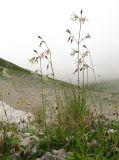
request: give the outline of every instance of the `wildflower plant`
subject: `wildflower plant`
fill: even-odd
[[[42,62],[43,58],[44,60],[45,52],[42,52],[42,53],[36,50],[33,50],[36,55],[30,59],[29,60],[30,63],[35,64],[39,64],[40,68],[39,66],[39,69],[36,70],[31,73],[34,74],[35,77],[38,76],[39,72],[41,76],[41,82],[42,94],[41,92],[42,96],[42,106],[43,112],[42,119],[45,120],[45,113],[46,115],[45,111],[46,113],[45,109],[46,111],[45,106],[44,91],[44,84],[43,75]]]
[[[43,111],[46,112],[45,104],[44,91],[44,83],[50,76],[53,80],[54,88],[56,101],[57,107],[58,112],[59,110],[58,96],[57,92],[55,79],[55,75],[53,66],[52,57],[52,53],[44,39],[40,36],[38,36],[39,41],[40,39],[39,48],[42,49],[42,52],[36,51],[38,50],[33,50],[36,54],[36,56],[32,57],[29,61],[30,63],[35,64],[40,64],[40,69],[35,71],[34,73],[36,73],[34,74],[40,73],[42,81],[42,101]],[[48,72],[49,73],[45,74],[43,72],[43,63],[44,59],[46,63],[46,68]],[[44,117],[43,119],[45,118],[45,114],[43,117]]]
[[[80,16],[79,16],[74,13],[71,16],[71,20],[74,22],[78,22],[79,24],[79,28],[78,35],[76,38],[68,28],[66,31],[67,32],[69,36],[67,41],[72,44],[75,43],[77,47],[75,48],[71,48],[71,53],[70,55],[75,57],[76,59],[76,67],[74,71],[74,75],[75,74],[77,73],[77,77],[78,89],[78,94],[80,89],[80,85],[81,77],[84,79],[83,80],[83,88],[85,83],[85,79],[84,75],[85,77],[84,71],[87,70],[87,79],[88,77],[88,69],[89,65],[87,64],[85,60],[86,58],[89,54],[90,53],[87,47],[83,42],[85,41],[83,40],[89,39],[91,37],[90,34],[88,34],[84,37],[82,39],[81,35],[82,27],[85,22],[88,21],[86,17],[83,16],[83,10],[80,11]],[[80,75],[81,71],[82,72],[82,76],[81,76]]]
[[[71,45],[71,51],[70,55],[74,57],[75,61],[75,68],[73,74],[77,74],[77,85],[78,87],[73,89],[71,95],[66,95],[69,97],[68,108],[67,106],[65,113],[70,112],[67,114],[65,114],[69,117],[70,114],[70,121],[74,121],[74,122],[79,124],[79,127],[81,127],[83,131],[85,118],[87,115],[87,97],[86,82],[88,87],[88,72],[89,68],[91,68],[88,63],[87,65],[88,57],[90,58],[90,52],[88,48],[85,44],[84,42],[88,39],[92,38],[91,37],[89,33],[87,34],[83,37],[82,34],[82,29],[84,24],[88,21],[86,17],[84,16],[83,15],[83,10],[81,10],[79,16],[74,13],[71,15],[71,19],[73,22],[77,22],[79,26],[77,36],[74,36],[74,35],[70,29],[67,29],[66,31],[68,35],[67,43],[68,41]],[[67,100],[66,101],[67,103]]]

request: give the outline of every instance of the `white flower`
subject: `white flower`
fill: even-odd
[[[75,21],[80,18],[74,13],[71,15],[71,20]]]
[[[79,52],[77,50],[72,48],[72,52],[69,54],[72,56],[76,55],[74,54]]]
[[[90,34],[87,34],[85,38],[91,38]]]
[[[38,63],[38,61],[39,55],[38,57],[34,57],[30,59],[29,60],[30,63],[34,64]]]
[[[110,129],[106,132],[111,133],[115,133],[117,131],[113,129]]]
[[[87,55],[88,57],[88,51],[87,51],[83,53],[82,56],[84,59]]]
[[[79,17],[79,21],[84,24],[87,19],[85,18],[87,17]]]
[[[84,24],[84,22],[88,19],[85,17],[80,16],[82,17],[77,16],[74,12],[71,16],[71,20],[75,21],[78,20],[82,23]]]
[[[48,56],[50,52],[50,51],[48,48],[46,51],[45,49],[45,52]]]

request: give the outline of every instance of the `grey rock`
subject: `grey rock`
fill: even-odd
[[[39,159],[42,160],[54,160],[55,158],[55,156],[49,152],[47,152],[44,156]]]
[[[25,137],[27,138],[22,138],[21,141],[20,145],[25,146],[29,146],[31,142],[30,137]]]
[[[56,160],[65,160],[67,156],[67,152],[66,154],[65,150],[61,149],[57,151],[59,151],[59,152],[57,156],[56,155]]]
[[[59,150],[52,150],[52,154],[54,155],[58,155],[59,154]]]

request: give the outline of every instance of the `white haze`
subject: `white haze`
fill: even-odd
[[[41,35],[45,39],[53,53],[53,59],[56,76],[58,79],[69,80],[73,80],[76,78],[72,74],[74,70],[73,59],[70,55],[70,46],[67,42],[67,35],[65,31],[68,27],[75,33],[77,28],[75,23],[70,20],[70,16],[72,12],[79,14],[81,9],[83,9],[84,13],[88,18],[89,22],[84,25],[83,33],[91,33],[91,39],[86,41],[86,43],[91,52],[94,64],[96,71],[96,73],[102,75],[103,79],[112,78],[119,78],[118,70],[119,58],[119,17],[118,19],[119,11],[118,7],[119,5],[119,1],[117,0],[69,0],[49,0],[6,0],[2,1],[0,1],[0,57],[10,61],[20,66],[33,70],[35,67],[30,64],[28,60],[34,55],[33,50],[37,47],[38,43],[37,35]]]

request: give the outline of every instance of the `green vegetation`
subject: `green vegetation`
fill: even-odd
[[[76,39],[68,28],[66,31],[69,35],[68,42],[77,47],[72,49],[71,55],[76,59],[76,66],[74,72],[77,78],[77,85],[68,84],[61,81],[55,80],[55,77],[52,59],[52,53],[47,44],[41,36],[38,36],[40,43],[40,50],[42,46],[46,49],[42,52],[40,51],[34,50],[36,56],[30,59],[30,63],[36,63],[40,64],[39,73],[40,74],[37,79],[40,79],[40,83],[42,92],[41,95],[42,100],[42,104],[38,110],[37,109],[34,115],[36,119],[25,126],[21,130],[15,125],[1,123],[1,129],[3,133],[1,138],[0,147],[0,153],[1,151],[0,160],[34,160],[43,156],[48,152],[52,152],[54,150],[61,151],[53,159],[55,160],[59,158],[61,153],[65,150],[66,154],[65,160],[119,160],[119,122],[117,109],[118,107],[118,92],[114,92],[112,89],[114,86],[112,82],[106,86],[103,82],[98,84],[97,83],[89,85],[88,78],[88,73],[90,69],[94,74],[96,80],[95,73],[90,52],[88,48],[84,43],[84,41],[90,38],[89,34],[82,38],[81,33],[83,25],[87,20],[83,15],[83,11],[81,9],[79,17],[75,14],[72,15],[72,21],[79,23],[79,31]],[[55,102],[55,108],[47,112],[48,106],[46,106],[45,87],[46,83],[52,86],[54,92]],[[30,71],[25,70],[4,60],[0,59],[1,75],[4,68],[8,68],[12,70],[11,75],[14,71],[14,74],[24,73],[31,75]],[[16,135],[30,133],[30,139],[32,136],[33,140],[31,142],[29,147],[24,145],[20,143],[20,138]],[[112,119],[107,115],[102,112],[102,111],[107,105],[113,106],[115,119]],[[46,68],[48,71],[47,75],[44,76],[43,70],[43,66],[44,60],[47,65]],[[89,59],[91,62],[91,67],[86,63]],[[12,135],[9,135],[9,132],[12,132]],[[34,147],[35,147],[35,151],[33,152]],[[106,87],[108,85],[111,87]],[[33,137],[34,134],[35,140]],[[16,155],[15,153],[19,153]]]
[[[15,75],[19,74],[20,73],[26,73],[24,74],[30,73],[30,71],[21,67],[20,67],[16,65],[1,58],[0,59],[0,76],[2,76],[2,74],[1,74],[4,68],[7,68],[9,70],[10,74]]]

